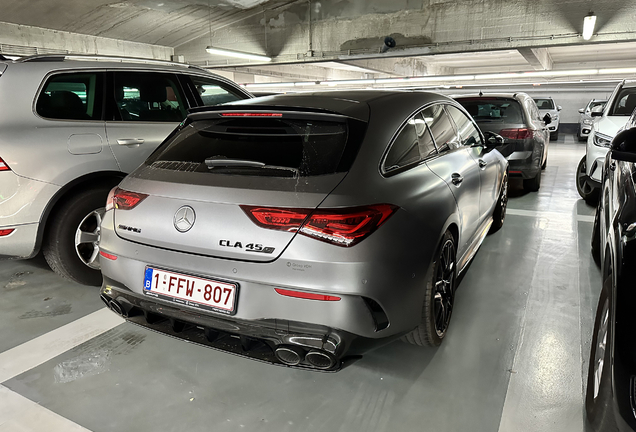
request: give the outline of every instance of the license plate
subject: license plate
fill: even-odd
[[[236,284],[197,277],[154,268],[146,266],[144,285],[144,294],[174,302],[179,304],[227,314],[234,314],[235,310],[238,287]]]

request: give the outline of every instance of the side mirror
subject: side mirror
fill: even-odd
[[[562,106],[558,105],[557,106],[557,110],[560,111],[562,110]]]
[[[586,111],[584,110],[586,109],[582,108],[577,111],[582,114]]]
[[[598,107],[594,107],[591,111],[591,116],[596,117],[602,116],[603,112],[604,106],[596,106]]]
[[[636,128],[632,128],[621,131],[617,134],[612,141],[611,146],[611,158],[620,161],[624,161],[634,163],[636,163]]]
[[[551,123],[552,122],[552,118],[550,114],[548,113],[546,113],[542,119],[543,122],[547,125]]]
[[[495,147],[503,145],[505,142],[505,138],[500,135],[490,131],[487,131],[483,134],[486,136],[487,146],[488,147]]]

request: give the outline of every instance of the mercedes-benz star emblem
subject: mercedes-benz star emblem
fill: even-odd
[[[178,231],[183,233],[189,231],[195,223],[196,216],[193,208],[189,206],[183,206],[176,211],[174,218],[174,226]]]

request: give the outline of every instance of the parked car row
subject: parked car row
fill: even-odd
[[[636,320],[634,313],[636,298],[633,282],[636,275],[636,188],[634,180],[636,173],[636,109],[632,115],[607,146],[608,151],[600,168],[600,197],[595,216],[592,240],[592,254],[601,267],[602,289],[598,303],[593,333],[587,381],[586,407],[588,431],[636,431],[636,355],[634,351],[633,336],[636,330]],[[630,97],[624,95],[629,88],[622,84],[609,103],[609,114],[619,115],[623,106],[619,101]]]

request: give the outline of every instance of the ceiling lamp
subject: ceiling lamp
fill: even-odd
[[[583,31],[582,35],[584,40],[590,40],[594,32],[594,29],[597,16],[592,12],[590,12],[584,19],[583,27]]]
[[[250,60],[269,62],[272,60],[270,57],[266,56],[238,51],[223,49],[209,46],[205,49],[210,54],[228,57],[232,57]]]

